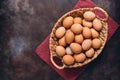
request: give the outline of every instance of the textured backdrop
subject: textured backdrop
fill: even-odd
[[[59,17],[63,15],[65,13],[71,10],[77,2],[77,0],[0,0],[0,80],[64,80],[45,63],[35,54],[35,50],[38,45],[44,40],[51,31],[53,26]],[[120,80],[120,32],[120,28],[118,28],[118,29],[111,39],[109,41],[105,47],[101,55],[95,60],[91,63],[89,65],[86,69],[78,79],[79,80]],[[94,2],[99,6],[106,10],[111,17],[120,24],[120,0],[91,0]]]

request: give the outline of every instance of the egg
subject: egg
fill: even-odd
[[[85,27],[84,26],[83,31],[82,33],[84,38],[91,38],[92,34],[91,30],[87,27]]]
[[[78,62],[84,62],[86,58],[85,54],[83,53],[79,53],[81,54],[75,54],[74,57],[75,61]]]
[[[95,29],[91,28],[92,36],[92,38],[98,38],[99,36],[99,34]]]
[[[66,54],[68,54],[72,55],[73,53],[70,47],[66,47]]]
[[[101,47],[102,45],[102,43],[100,39],[96,38],[92,40],[92,47],[95,49],[97,49]]]
[[[58,42],[59,44],[60,45],[65,47],[66,46],[65,37],[64,35],[61,39],[60,38]]]
[[[80,35],[75,35],[75,42],[79,43],[80,45],[82,43],[84,39],[82,35],[83,34],[78,34]]]
[[[82,48],[83,50],[87,50],[91,48],[92,44],[92,43],[91,39],[85,39],[82,44]]]
[[[62,56],[64,56],[66,52],[65,48],[62,46],[57,46],[56,49],[56,54],[61,57]]]
[[[67,65],[72,65],[73,64],[75,60],[74,59],[71,55],[67,55],[63,56],[63,63],[65,63]]]
[[[74,34],[71,30],[67,30],[66,34],[65,35],[65,42],[68,44],[72,43],[74,40]]]
[[[83,28],[82,27],[80,24],[73,24],[71,27],[71,31],[75,33],[76,34],[80,34],[81,33]]]
[[[82,18],[78,17],[75,17],[74,20],[74,25],[76,23],[81,24],[82,22]]]
[[[86,56],[90,58],[93,57],[95,52],[93,48],[91,48],[85,52]]]
[[[72,16],[70,16],[66,17],[63,21],[63,25],[65,28],[69,28],[73,25],[74,21]]]
[[[96,18],[93,20],[93,28],[98,31],[100,31],[102,28],[102,24],[100,20]]]
[[[73,53],[78,54],[76,53],[81,53],[82,49],[81,45],[77,43],[72,43],[71,42],[70,47]]]
[[[84,27],[86,27],[91,28],[92,26],[92,22],[88,21],[87,21],[84,19],[83,18],[83,23],[82,23]]]
[[[86,11],[83,15],[83,16],[85,19],[86,20],[90,21],[94,19],[96,17],[94,12],[90,11]]]
[[[55,33],[56,37],[59,38],[63,37],[66,31],[67,30],[63,27],[59,27],[59,29],[58,27]]]

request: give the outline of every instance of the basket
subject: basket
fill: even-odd
[[[67,13],[60,18],[58,20],[54,26],[50,35],[49,45],[50,51],[50,59],[52,63],[56,68],[61,69],[68,68],[72,68],[81,67],[89,63],[94,60],[94,59],[98,57],[99,53],[100,54],[104,47],[107,39],[108,33],[108,26],[107,22],[108,16],[107,12],[102,9],[103,8],[97,7],[93,7],[95,8],[81,8],[73,10]],[[56,49],[55,51],[56,46],[58,46],[58,40],[56,36],[55,37],[55,33],[56,29],[60,27],[61,25],[62,27],[62,22],[66,17],[70,16],[75,17],[79,16],[83,16],[83,13],[86,11],[91,11],[95,12],[95,10],[98,10],[104,13],[105,17],[106,18],[101,18],[100,16],[96,15],[96,19],[97,18],[101,21],[102,25],[103,26],[101,32],[100,30],[100,34],[99,38],[102,42],[102,46],[97,50],[95,50],[94,56],[92,58],[88,58],[82,63],[75,63],[71,65],[67,65],[63,63],[62,58],[63,57],[59,57],[56,53]]]

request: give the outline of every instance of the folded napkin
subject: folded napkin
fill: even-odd
[[[60,70],[54,67],[50,60],[50,55],[49,44],[49,40],[50,34],[37,48],[35,51],[40,58],[44,61],[54,70],[62,77],[64,78],[62,79],[69,80],[75,80],[81,73],[85,68],[85,66],[81,68],[68,69],[64,69]],[[118,25],[114,20],[109,17],[108,20],[108,28],[109,26],[108,35],[108,41],[114,33],[118,27]],[[87,0],[79,0],[78,2],[73,9],[81,8],[86,7],[94,7],[97,5],[92,2],[93,1]]]

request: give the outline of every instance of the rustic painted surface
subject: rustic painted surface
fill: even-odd
[[[1,0],[0,3],[0,80],[64,80],[57,74],[36,55],[34,51],[36,47],[40,44],[51,31],[52,28],[54,24],[60,16],[61,16],[68,11],[72,9],[77,2],[77,0]],[[110,40],[104,49],[102,54],[95,60],[91,63],[90,64],[83,73],[77,80],[119,80],[120,78],[120,28],[118,28],[118,29],[114,35]],[[120,24],[120,1],[118,0],[91,0],[94,2],[98,5],[103,8],[108,12],[110,16]]]

